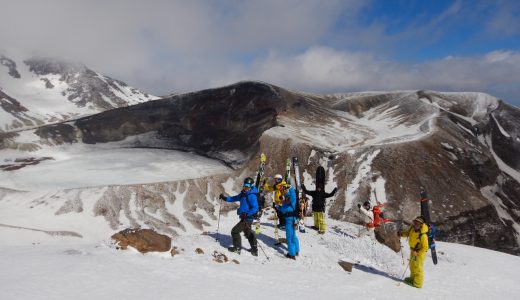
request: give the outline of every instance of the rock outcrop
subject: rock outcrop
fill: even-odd
[[[117,244],[121,249],[126,250],[129,245],[142,253],[153,252],[165,252],[170,250],[171,246],[171,238],[165,235],[160,234],[150,229],[130,229],[130,228],[121,231],[111,236],[111,238],[116,241]]]

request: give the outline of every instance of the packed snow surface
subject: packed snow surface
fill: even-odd
[[[274,246],[272,221],[263,220],[262,233],[258,236],[262,249],[256,258],[244,250],[241,255],[231,254],[225,249],[232,242],[229,233],[237,218],[233,213],[222,217],[218,236],[215,222],[210,226],[208,235],[186,234],[173,240],[173,245],[179,248],[181,253],[172,258],[168,252],[141,254],[131,248],[125,251],[118,250],[108,241],[85,241],[72,237],[53,237],[40,232],[27,231],[0,226],[0,260],[2,264],[0,271],[0,287],[3,299],[228,299],[316,299],[317,295],[323,299],[517,299],[520,295],[520,286],[516,284],[520,271],[520,257],[473,247],[446,243],[437,243],[439,262],[435,267],[428,255],[425,265],[425,283],[422,289],[413,288],[398,282],[404,273],[408,276],[407,263],[408,251],[405,246],[403,257],[378,243],[369,235],[357,237],[358,227],[348,224],[329,221],[329,230],[323,237],[312,230],[299,235],[301,250],[296,262],[285,258],[286,246]],[[223,253],[230,259],[226,264],[212,261],[214,250]],[[344,272],[337,263],[341,260],[355,263],[352,273]],[[195,248],[203,248],[204,254],[195,254]],[[248,244],[243,237],[244,248],[248,248]],[[235,264],[231,259],[236,259],[240,264]]]

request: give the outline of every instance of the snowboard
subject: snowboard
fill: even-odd
[[[324,190],[325,184],[325,179],[326,181],[325,174],[325,169],[321,166],[319,166],[316,170],[316,187],[321,187],[323,191]]]
[[[421,214],[424,218],[426,223],[429,228],[428,235],[428,239],[429,247],[431,251],[432,260],[435,266],[438,263],[434,237],[435,239],[435,227],[431,222],[429,210],[429,200],[426,192],[424,188],[421,188],[420,194],[421,198],[420,202],[421,208]]]

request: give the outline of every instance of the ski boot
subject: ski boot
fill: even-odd
[[[242,249],[233,246],[231,247],[229,247],[228,250],[229,251],[233,253],[239,254],[240,256],[241,250]]]

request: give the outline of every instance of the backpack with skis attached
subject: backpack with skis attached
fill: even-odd
[[[432,260],[435,266],[438,262],[436,252],[435,241],[436,233],[436,229],[434,225],[431,221],[429,211],[429,200],[426,193],[425,189],[421,187],[420,195],[421,197],[420,203],[421,205],[421,214],[424,218],[427,226],[428,226],[428,232],[427,232],[429,247],[431,251]]]

